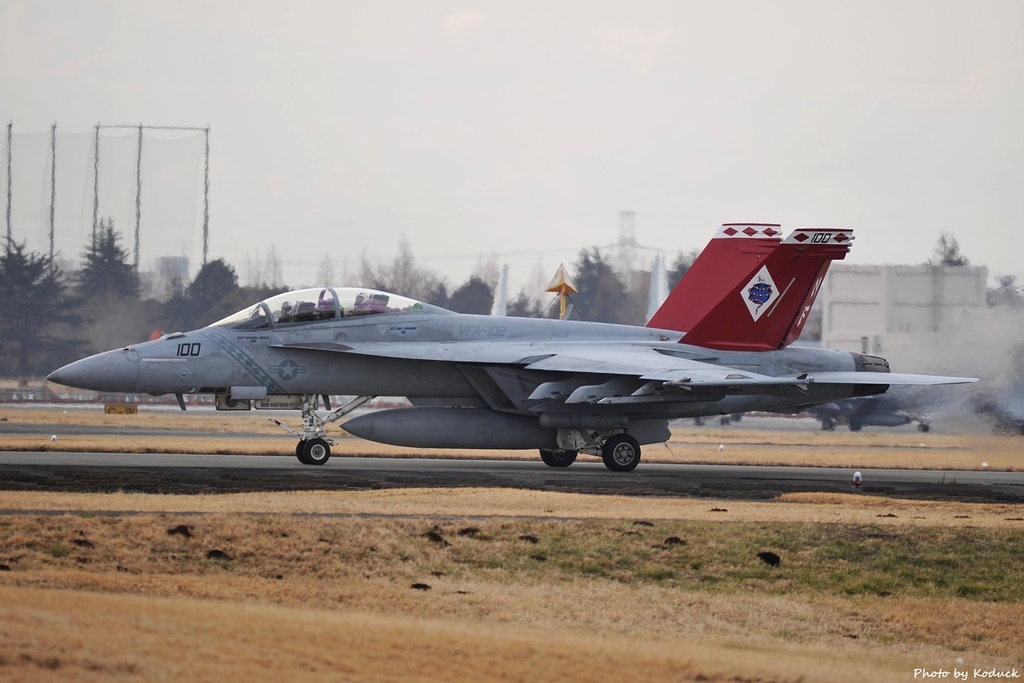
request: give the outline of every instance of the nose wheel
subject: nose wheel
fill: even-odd
[[[283,424],[275,418],[267,419],[300,438],[295,448],[295,456],[304,465],[324,465],[330,458],[332,441],[326,438],[325,427],[351,412],[373,398],[369,396],[356,397],[344,405],[323,417],[317,414],[317,406],[321,397],[317,395],[302,395],[302,408],[303,430],[300,432]],[[322,399],[327,406],[328,400],[325,395]]]
[[[296,455],[300,462],[307,465],[323,465],[330,459],[330,445],[327,440],[320,438],[313,438],[300,441],[296,447]]]

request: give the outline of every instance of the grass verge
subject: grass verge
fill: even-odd
[[[0,536],[0,676],[12,680],[153,680],[157,671],[241,677],[262,667],[278,678],[326,678],[333,674],[363,680],[659,680],[913,680],[914,668],[951,668],[957,656],[972,666],[1005,668],[1024,665],[1018,625],[1024,622],[1024,533],[1012,506],[892,501],[855,496],[790,496],[786,502],[642,501],[599,496],[477,489],[451,492],[420,491],[212,496],[62,495],[45,507],[42,493],[3,499]],[[43,507],[59,510],[71,505],[120,513],[41,514]],[[772,568],[757,555],[775,552],[782,561]]]

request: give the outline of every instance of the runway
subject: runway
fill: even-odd
[[[856,492],[924,499],[952,499],[966,501],[1024,503],[1024,472],[959,471],[862,469],[863,484],[859,489],[852,486],[853,469],[829,468],[700,465],[642,463],[633,473],[611,473],[597,459],[582,460],[565,469],[548,468],[542,462],[483,460],[357,457],[334,457],[323,467],[301,465],[294,457],[236,455],[0,452],[0,490],[179,493],[315,490],[361,490],[406,487],[460,488],[465,487],[497,487],[612,495],[768,499],[787,492]]]

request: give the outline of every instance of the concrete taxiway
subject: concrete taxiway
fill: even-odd
[[[405,487],[495,487],[622,495],[767,499],[786,492],[849,492],[919,498],[1024,503],[1024,472],[862,469],[863,485],[857,489],[852,485],[853,469],[830,468],[696,465],[644,463],[631,474],[610,473],[597,459],[582,459],[567,469],[551,469],[540,462],[522,461],[356,457],[334,457],[323,467],[303,466],[294,457],[234,455],[0,452],[0,490],[115,491],[178,493],[305,490],[360,490]]]

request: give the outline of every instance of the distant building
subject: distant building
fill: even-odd
[[[172,293],[176,282],[186,288],[190,282],[189,271],[189,258],[182,256],[163,256],[155,259],[155,267],[151,287],[151,295],[160,300],[166,300]]]
[[[986,306],[987,267],[978,266],[884,265],[858,265],[833,263],[822,288],[823,312],[822,342],[825,347],[850,351],[883,354],[918,343],[924,338],[954,331],[965,319],[983,313]]]

